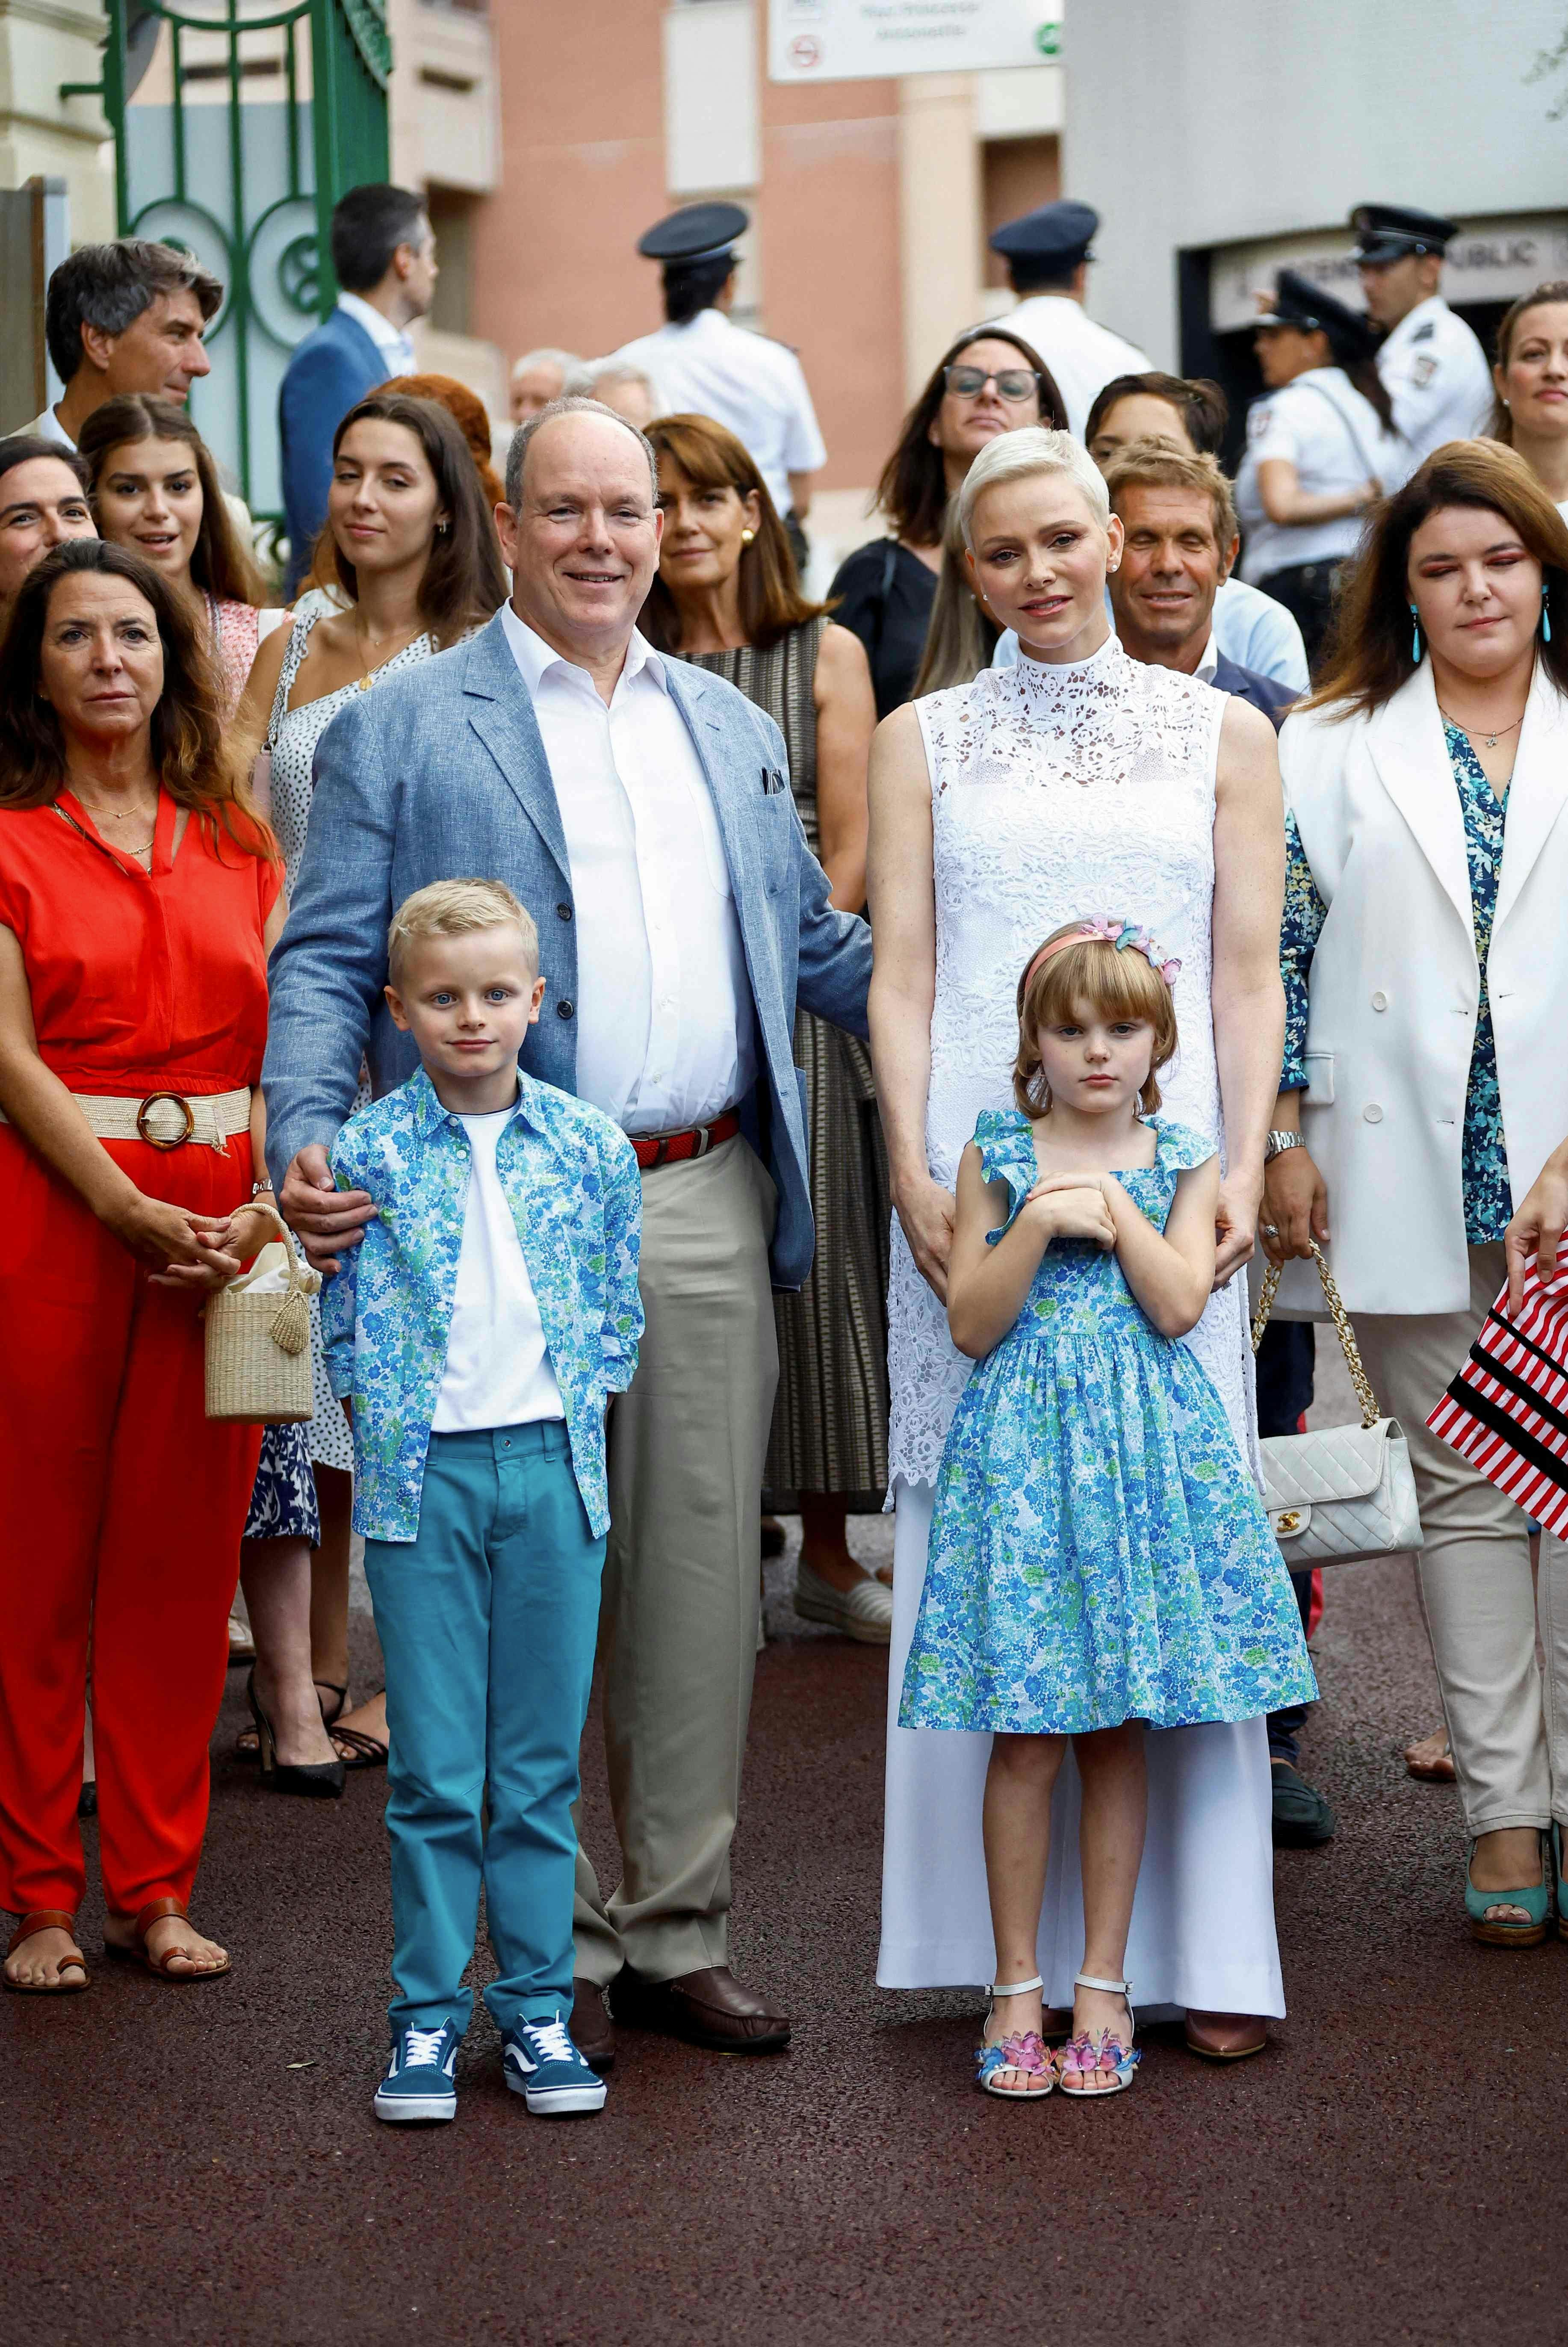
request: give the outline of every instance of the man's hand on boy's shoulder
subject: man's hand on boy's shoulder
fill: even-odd
[[[283,1218],[299,1237],[311,1264],[326,1277],[335,1275],[342,1253],[362,1243],[364,1225],[379,1212],[368,1193],[356,1189],[339,1191],[333,1178],[324,1145],[306,1144],[290,1163],[278,1195]]]

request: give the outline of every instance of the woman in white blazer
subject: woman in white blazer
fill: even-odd
[[[1469,441],[1440,447],[1378,511],[1345,588],[1336,652],[1312,702],[1286,721],[1280,745],[1287,805],[1287,887],[1282,951],[1287,1005],[1286,1049],[1259,1237],[1275,1262],[1307,1255],[1310,1236],[1326,1245],[1381,1407],[1401,1421],[1411,1446],[1424,1527],[1421,1583],[1471,1850],[1465,1902],[1475,1936],[1494,1944],[1534,1944],[1545,1936],[1552,1889],[1540,1839],[1552,1823],[1568,1824],[1568,1550],[1543,1538],[1538,1576],[1546,1682],[1537,1665],[1528,1526],[1517,1508],[1424,1427],[1505,1277],[1503,1233],[1568,1126],[1568,527],[1521,457],[1491,442]],[[1286,1275],[1285,1303],[1317,1307],[1316,1269],[1303,1261]]]

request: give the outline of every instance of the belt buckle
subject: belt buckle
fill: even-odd
[[[147,1096],[140,1104],[136,1115],[136,1130],[138,1137],[147,1144],[161,1151],[170,1151],[182,1145],[191,1138],[195,1130],[195,1118],[190,1103],[184,1096],[173,1092],[159,1092]],[[149,1130],[149,1112],[166,1101],[179,1108],[184,1119],[183,1130],[169,1137],[161,1137]]]

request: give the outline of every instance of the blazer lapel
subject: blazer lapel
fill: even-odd
[[[570,880],[568,853],[555,788],[530,698],[497,614],[469,644],[464,683],[470,721],[523,811],[540,835],[563,876]]]
[[[1513,909],[1553,828],[1568,803],[1568,704],[1538,659],[1521,732],[1506,812],[1503,852],[1494,920],[1500,927]]]
[[[741,805],[742,791],[746,784],[761,792],[761,756],[738,774],[722,754],[726,727],[714,707],[715,697],[708,692],[705,672],[672,656],[661,654],[670,690],[692,737],[719,822],[733,897],[744,936],[752,897],[751,856],[755,839]]]
[[[1366,737],[1368,749],[1382,784],[1409,826],[1460,917],[1473,952],[1473,920],[1463,816],[1449,759],[1429,662],[1425,662],[1370,720]]]

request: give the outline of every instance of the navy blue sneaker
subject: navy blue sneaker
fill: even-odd
[[[392,2122],[449,2121],[456,2116],[456,2102],[454,2075],[460,2033],[449,2023],[432,2029],[410,2024],[395,2039],[387,2070],[376,2091],[374,2106],[376,2117]]]
[[[549,2021],[522,2021],[515,2030],[503,2033],[504,2075],[509,2090],[524,2095],[528,2110],[535,2115],[554,2116],[597,2112],[603,2107],[607,2094],[606,2083],[594,2073],[574,2043],[559,2011]]]

